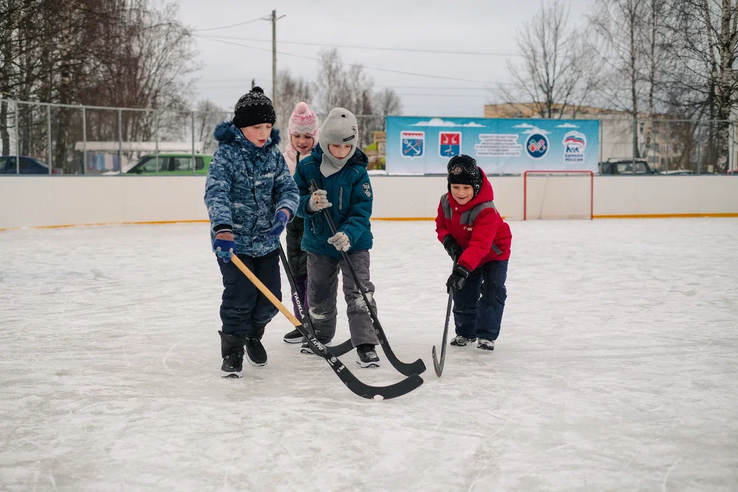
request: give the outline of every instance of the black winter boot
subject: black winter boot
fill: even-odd
[[[478,341],[477,349],[478,348],[485,350],[492,351],[494,350],[495,341],[493,340],[489,340],[481,338]]]
[[[224,333],[219,331],[221,339],[221,350],[223,359],[223,363],[221,369],[223,378],[239,378],[243,377],[243,367],[242,367],[244,352],[244,345],[245,341],[244,337]]]
[[[267,353],[259,338],[252,337],[248,337],[245,339],[246,357],[250,364],[255,367],[260,367],[267,364]]]
[[[463,336],[459,335],[457,335],[450,341],[450,345],[462,347],[467,345],[476,341],[476,338],[467,338]]]
[[[300,331],[295,329],[284,335],[283,339],[285,343],[294,344],[298,344],[303,342],[304,338]]]
[[[371,344],[361,344],[356,347],[358,357],[357,362],[361,367],[365,368],[376,367],[380,367],[380,360],[376,353],[375,346]]]

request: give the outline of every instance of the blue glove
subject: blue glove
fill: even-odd
[[[237,248],[232,231],[222,231],[217,234],[213,244],[213,250],[220,259],[225,263],[230,262],[232,255],[237,254]]]
[[[271,229],[266,233],[272,237],[279,236],[284,230],[288,220],[288,213],[283,209],[279,209],[275,214],[273,222]]]

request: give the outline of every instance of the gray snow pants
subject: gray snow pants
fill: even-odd
[[[349,268],[342,259],[338,260],[329,257],[308,252],[307,264],[308,276],[308,297],[309,311],[317,337],[323,344],[332,340],[336,332],[338,276],[339,266],[343,276],[343,291],[347,306],[348,323],[353,346],[367,344],[378,345],[378,340],[368,310],[361,293],[355,284]],[[373,298],[375,287],[370,281],[370,255],[368,249],[349,253],[349,258],[376,314],[376,304]]]

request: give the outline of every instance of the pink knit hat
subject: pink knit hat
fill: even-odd
[[[314,111],[310,109],[305,102],[299,102],[296,106],[290,117],[288,127],[288,132],[290,135],[297,134],[304,134],[314,138],[317,143],[320,130],[318,119]]]

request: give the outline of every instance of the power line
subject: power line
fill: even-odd
[[[272,82],[270,77],[249,76],[245,78],[226,79],[216,80],[212,79],[195,81],[195,83],[198,87],[207,86],[212,86],[217,88],[240,87],[244,81],[248,81],[252,78],[266,82]],[[473,87],[451,86],[433,86],[429,85],[423,86],[409,86],[387,85],[374,85],[373,88],[378,89],[390,88],[391,89],[410,89],[433,90],[475,91],[489,92],[494,87]]]
[[[470,95],[448,94],[431,94],[409,93],[401,93],[397,93],[398,96],[407,96],[430,97],[446,97],[469,98],[482,98],[489,97],[489,95]]]
[[[392,90],[399,89],[445,90],[462,91],[467,92],[463,97],[484,97],[489,95],[492,89],[490,88],[486,89],[468,88],[446,87],[420,86],[378,86],[374,85],[373,89],[391,88]],[[229,82],[225,85],[213,82],[199,83],[194,83],[198,88],[210,90],[224,90],[241,88],[246,84],[250,83],[249,79],[245,78],[239,83]],[[454,96],[454,93],[440,94],[434,94],[406,93],[398,92],[397,95],[424,95],[433,96],[438,95],[440,96],[445,95]],[[264,84],[271,81],[270,79],[255,77]],[[479,91],[479,94],[468,94],[468,91]]]
[[[264,17],[258,17],[260,18],[252,19],[252,20],[240,23],[223,26],[210,28],[198,29],[193,30],[192,32],[199,32],[217,30],[240,26],[248,24],[264,19]]]
[[[348,45],[341,45],[321,43],[290,41],[279,41],[283,44],[289,44],[311,46],[317,46],[341,48],[370,50],[389,51],[417,52],[422,53],[445,54],[459,54],[468,55],[491,56],[502,56],[506,57],[515,56],[523,56],[519,54],[510,52],[484,52],[466,51],[421,49],[411,48],[399,48],[372,46]],[[231,37],[215,36],[207,36],[207,38],[214,40],[234,40],[264,42],[271,42],[269,40],[254,38]]]
[[[438,79],[458,81],[472,83],[492,84],[493,82],[470,79],[465,79],[450,77],[401,71],[367,66],[359,64],[346,63],[344,65],[361,67],[366,69],[392,73]],[[194,37],[252,49],[263,51],[272,52],[272,49],[266,49],[218,39],[210,39],[207,37],[194,35]],[[277,51],[277,53],[288,56],[313,60],[317,61],[321,61],[321,59],[313,57]]]
[[[465,94],[450,94],[435,93],[431,94],[419,93],[409,93],[397,92],[396,95],[403,97],[425,97],[448,98],[473,98],[475,99],[491,97],[491,94],[477,94],[473,95]],[[215,87],[213,88],[200,89],[209,93],[218,92],[230,92],[237,91],[239,87]]]
[[[465,87],[453,86],[449,87],[431,86],[402,86],[380,85],[375,85],[374,88],[409,89],[447,90],[483,91],[488,91],[492,88],[488,87],[480,87],[476,88],[472,87]]]
[[[243,78],[219,81],[196,81],[195,84],[199,86],[207,85],[218,86],[222,87],[229,86],[239,86],[243,83],[250,83],[252,79],[256,79],[262,82],[272,82],[272,77],[245,76]],[[225,86],[222,84],[226,84]]]

